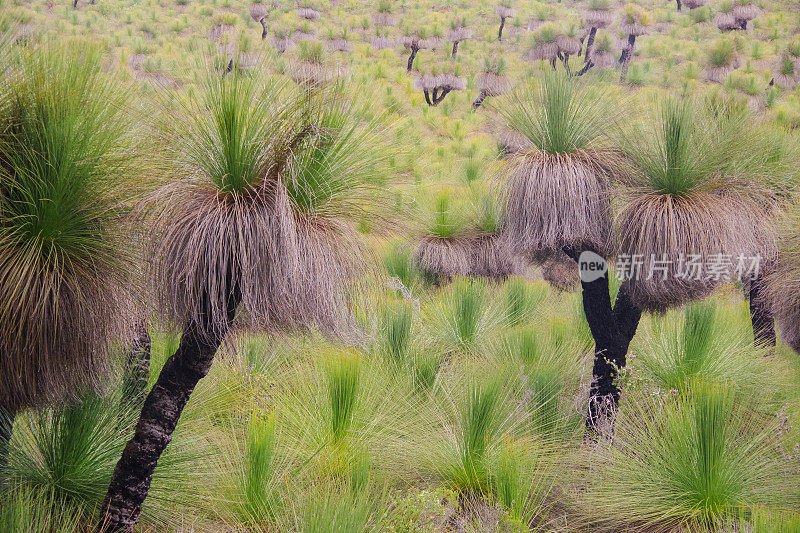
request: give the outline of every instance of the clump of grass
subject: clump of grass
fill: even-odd
[[[476,280],[461,279],[453,283],[453,288],[446,300],[445,319],[442,324],[446,331],[446,341],[454,347],[463,350],[470,350],[476,346],[484,329],[489,305],[485,288],[485,284]]]
[[[508,439],[500,448],[497,460],[493,461],[492,474],[493,486],[497,500],[506,510],[523,531],[539,517],[545,514],[547,507],[547,499],[553,485],[552,475],[544,461],[540,450],[526,442],[518,444]]]
[[[260,416],[254,413],[250,421],[248,428],[243,486],[244,504],[244,509],[248,517],[252,519],[257,523],[262,521],[265,516],[274,517],[275,509],[275,501],[271,492],[270,482],[274,471],[273,466],[273,459],[276,445],[274,416],[270,414],[268,417]]]
[[[416,391],[422,392],[431,390],[435,382],[441,366],[443,357],[439,353],[433,352],[424,352],[415,354],[411,370],[413,383]]]
[[[462,493],[487,494],[490,488],[489,466],[487,460],[489,449],[494,442],[501,420],[502,413],[500,407],[502,401],[500,389],[495,383],[486,384],[472,383],[468,389],[465,401],[461,404],[459,413],[460,423],[456,453],[444,473],[445,478],[452,488]]]
[[[384,265],[389,276],[397,278],[402,282],[405,287],[410,288],[415,286],[420,274],[412,258],[412,254],[410,248],[402,242],[394,242],[383,256]]]
[[[710,48],[708,54],[708,60],[710,65],[716,67],[725,67],[731,64],[736,53],[736,47],[733,41],[726,39],[721,39]]]
[[[81,519],[82,511],[68,510],[55,503],[52,498],[26,489],[12,488],[6,492],[0,500],[0,530],[10,532],[23,531],[55,533],[73,533],[80,530],[82,526]]]
[[[360,360],[353,356],[343,355],[336,358],[326,366],[328,397],[331,414],[330,427],[333,444],[338,444],[346,437],[352,424],[359,388]]]
[[[411,352],[412,337],[411,332],[413,320],[413,310],[411,306],[404,302],[399,302],[393,305],[388,305],[384,310],[383,320],[381,329],[383,350],[388,357],[396,366],[401,367],[405,365]]]
[[[763,351],[752,346],[752,339],[745,321],[738,317],[722,315],[715,301],[710,301],[691,303],[684,312],[674,312],[663,318],[655,318],[653,331],[642,336],[637,349],[639,356],[635,363],[644,379],[666,391],[673,390],[684,391],[699,377],[725,381],[742,390],[759,391],[759,395],[771,389],[768,369],[763,361]]]
[[[503,298],[505,305],[505,309],[504,320],[507,326],[513,327],[527,322],[534,314],[538,305],[546,299],[549,292],[547,286],[541,283],[529,283],[524,278],[512,277],[505,283],[503,294]]]
[[[785,489],[785,466],[774,442],[772,423],[757,415],[758,404],[726,384],[707,379],[694,379],[690,392],[668,400],[661,406],[651,405],[652,400],[641,398],[631,405],[631,410],[618,420],[613,446],[602,446],[597,450],[602,459],[588,501],[595,521],[614,528],[665,529],[681,528],[705,530],[736,516],[741,510],[768,503],[777,509],[787,508],[789,496]]]

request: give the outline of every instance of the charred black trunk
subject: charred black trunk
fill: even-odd
[[[619,61],[621,68],[621,73],[620,80],[621,82],[625,80],[634,49],[636,36],[632,35],[628,35],[628,43],[626,47],[622,52]]]
[[[581,70],[577,72],[576,76],[581,76],[585,74],[589,69],[593,67],[594,63],[590,60],[587,60],[587,61],[584,65]]]
[[[430,94],[428,90],[426,89],[423,90],[423,91],[426,103],[430,106],[432,106],[433,105],[430,98]]]
[[[502,35],[506,19],[505,17],[501,17],[501,23],[499,27],[498,36],[498,41],[501,41],[502,39]]]
[[[680,11],[682,10],[682,4],[681,0],[676,0],[677,4],[677,10]]]
[[[608,272],[603,276],[593,281],[588,282],[581,280],[583,305],[585,316],[595,343],[595,353],[587,416],[587,427],[594,428],[602,420],[612,414],[618,403],[621,391],[615,382],[620,369],[624,368],[628,349],[641,317],[641,311],[631,301],[627,284],[622,284],[613,307],[610,298]],[[567,248],[563,251],[577,262],[581,252],[577,250]]]
[[[570,54],[564,54],[561,58],[562,61],[564,65],[565,70],[568,76],[571,76],[571,70],[569,64],[569,58]]]
[[[434,92],[431,101],[433,106],[435,106],[439,104],[445,97],[450,91],[451,90],[447,88],[443,88],[440,93],[437,94],[436,89]]]
[[[487,95],[485,91],[481,91],[476,99],[472,104],[473,109],[477,109],[481,106]]]
[[[419,48],[413,47],[411,49],[411,53],[408,60],[407,67],[407,72],[411,71],[413,67],[413,63],[416,56],[419,50]]]
[[[77,8],[78,0],[73,0],[73,8]]]
[[[751,319],[754,337],[754,343],[757,347],[772,348],[776,347],[776,337],[774,319],[772,312],[766,297],[763,292],[764,284],[764,279],[761,275],[750,281],[748,294]]]
[[[747,30],[747,25],[748,21],[746,20],[742,20],[740,23],[740,29],[743,30]]]
[[[458,41],[454,41],[453,43],[452,52],[452,57],[455,57],[457,53],[458,49],[459,42]]]
[[[133,436],[126,446],[112,476],[109,488],[103,504],[100,523],[97,527],[98,532],[131,531],[141,512],[141,507],[147,496],[155,468],[159,458],[169,443],[180,416],[192,392],[199,381],[206,376],[213,362],[214,356],[221,344],[241,300],[241,293],[236,288],[228,297],[226,327],[221,331],[211,332],[210,312],[201,324],[191,320],[185,327],[178,349],[166,362],[154,386],[146,398]]]
[[[14,414],[4,408],[0,407],[0,474],[6,466],[8,457],[8,448],[13,432]]]
[[[587,37],[586,47],[584,56],[587,63],[589,62],[589,55],[593,46],[597,31],[597,27],[591,27],[589,33]]]
[[[259,21],[262,26],[262,34],[261,36],[262,40],[266,39],[268,34],[267,26],[266,17],[263,18],[259,20]]]

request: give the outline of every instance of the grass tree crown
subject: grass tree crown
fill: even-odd
[[[510,158],[508,168],[509,183],[506,200],[507,236],[519,252],[538,262],[559,253],[564,246],[593,249],[600,253],[608,253],[610,249],[610,198],[608,188],[609,177],[618,169],[618,157],[604,143],[603,126],[609,118],[604,96],[583,87],[564,75],[554,73],[545,76],[537,90],[527,87],[517,91],[494,107],[506,128],[521,136],[524,141],[522,149]]]
[[[240,294],[244,317],[261,329],[297,329],[317,325],[330,332],[343,330],[348,303],[346,291],[359,263],[355,233],[346,221],[364,215],[367,204],[375,204],[387,159],[377,121],[361,121],[340,83],[309,93],[257,74],[209,77],[199,95],[170,116],[162,133],[172,151],[169,158],[178,164],[169,173],[179,178],[166,182],[152,198],[152,216],[157,228],[152,277],[164,314],[173,321],[207,323],[211,334],[228,326],[225,303],[231,294]]]
[[[127,216],[133,194],[132,138],[122,110],[124,100],[113,81],[101,71],[100,51],[93,46],[71,42],[66,46],[45,45],[37,50],[17,50],[5,58],[0,93],[0,354],[0,405],[13,410],[69,398],[85,384],[100,384],[107,351],[131,321],[132,272],[135,268]]]

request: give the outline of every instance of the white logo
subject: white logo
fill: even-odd
[[[608,268],[607,262],[602,256],[590,251],[584,251],[580,254],[578,262],[581,281],[588,283],[601,278],[606,275]]]

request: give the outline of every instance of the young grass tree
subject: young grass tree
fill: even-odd
[[[8,55],[12,63],[1,67],[2,81],[0,92],[0,419],[0,449],[8,442],[15,412],[77,399],[76,392],[89,386],[102,387],[109,349],[116,340],[127,338],[132,316],[133,273],[138,259],[126,214],[133,196],[130,178],[133,172],[130,129],[122,113],[124,100],[111,78],[101,71],[101,50],[90,45],[69,43],[65,46],[46,45],[36,50],[23,50]]]
[[[609,120],[600,94],[589,92],[565,76],[554,73],[545,77],[538,94],[529,88],[519,91],[497,108],[508,128],[523,135],[529,145],[509,159],[505,231],[510,247],[528,259],[540,263],[554,257],[563,257],[562,250],[577,261],[583,251],[606,257],[612,252],[611,231],[612,220],[609,180],[618,171],[621,163],[617,155],[602,140],[602,124]],[[584,312],[596,344],[589,414],[589,423],[595,422],[601,408],[610,401],[615,404],[620,393],[614,382],[618,367],[623,365],[629,344],[638,324],[640,313],[632,304],[626,287],[620,288],[615,306],[611,307],[608,273],[593,281],[582,282]]]
[[[495,97],[504,95],[510,90],[511,82],[505,75],[506,69],[506,61],[501,57],[493,61],[487,58],[484,62],[482,73],[477,83],[479,92],[478,96],[472,104],[473,110],[479,108],[487,97]]]
[[[239,309],[242,321],[253,328],[270,331],[304,330],[315,325],[328,334],[348,332],[348,292],[355,275],[363,268],[354,232],[344,219],[361,216],[367,198],[374,199],[385,158],[376,123],[362,123],[339,85],[312,94],[265,81],[262,76],[233,74],[209,77],[196,99],[189,99],[176,111],[167,113],[161,126],[169,176],[178,176],[152,196],[148,209],[153,230],[151,278],[163,318],[184,326],[180,344],[163,368],[145,403],[133,436],[116,467],[104,502],[102,531],[130,528],[136,523],[158,461],[197,382],[205,376]]]
[[[634,4],[628,4],[625,7],[620,26],[620,30],[627,35],[627,45],[623,50],[618,62],[620,66],[621,74],[620,80],[624,81],[627,74],[628,68],[634,52],[636,38],[640,36],[649,34],[651,30],[650,25],[650,15]]]

